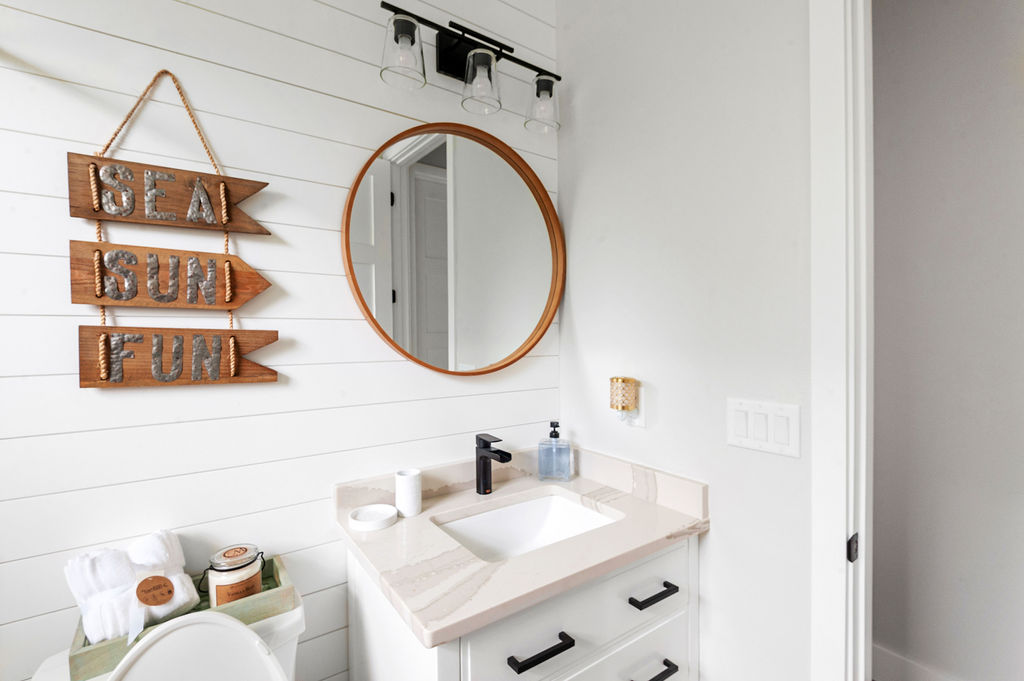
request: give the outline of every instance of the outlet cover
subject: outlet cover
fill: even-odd
[[[797,458],[800,458],[800,438],[799,405],[736,399],[730,398],[727,401],[727,443],[734,446]]]

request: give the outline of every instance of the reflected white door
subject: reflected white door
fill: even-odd
[[[392,289],[390,177],[391,167],[389,162],[379,159],[373,163],[363,179],[353,205],[350,227],[349,244],[354,269],[361,292],[376,320],[388,335],[393,333]]]
[[[440,367],[449,367],[448,332],[448,264],[447,181],[445,170],[416,163],[410,170],[414,222],[411,232],[414,236],[413,254],[415,315],[415,355],[429,364]]]

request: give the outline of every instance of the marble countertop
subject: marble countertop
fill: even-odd
[[[349,548],[423,645],[430,648],[457,638],[708,529],[707,485],[586,450],[576,450],[579,476],[569,482],[540,481],[530,471],[535,469],[535,452],[514,452],[512,464],[493,464],[493,493],[484,497],[475,493],[475,464],[470,461],[423,470],[423,512],[377,532],[360,532],[348,528],[349,511],[369,503],[394,503],[394,475],[390,475],[334,485],[334,498],[338,520]],[[442,515],[445,522],[549,494],[573,498],[588,507],[618,519],[604,526],[521,555],[494,562],[482,560],[439,527],[433,519]]]

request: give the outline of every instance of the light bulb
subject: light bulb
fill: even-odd
[[[412,50],[412,40],[410,36],[404,35],[399,35],[398,40],[396,65],[414,69],[417,67],[416,53]]]
[[[490,94],[491,88],[491,82],[487,71],[487,67],[479,64],[476,68],[476,74],[472,84],[472,92],[474,97],[484,96]]]
[[[540,96],[535,102],[533,106],[533,117],[539,119],[546,120],[550,120],[554,118],[554,108],[550,93],[544,92]]]

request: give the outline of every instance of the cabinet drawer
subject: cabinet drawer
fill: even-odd
[[[627,569],[576,588],[463,637],[461,643],[463,681],[538,681],[599,655],[604,648],[626,638],[653,620],[673,612],[685,612],[688,601],[688,543],[684,541],[671,550],[648,559]],[[517,673],[509,664],[510,656],[523,663],[536,656],[547,659]]]
[[[567,681],[649,681],[656,679],[667,681],[686,681],[690,678],[688,652],[688,615],[683,611],[672,616],[641,637],[627,643],[605,657],[562,680]]]

